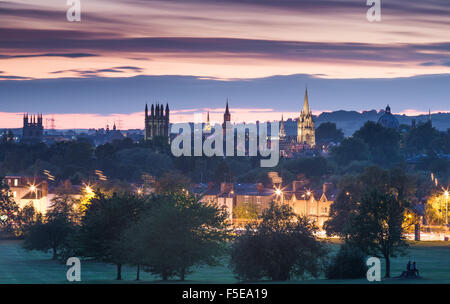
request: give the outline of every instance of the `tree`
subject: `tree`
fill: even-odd
[[[366,276],[367,268],[365,261],[365,256],[361,250],[350,245],[345,242],[340,248],[337,254],[332,258],[331,262],[326,269],[325,274],[328,279],[349,279],[362,278]]]
[[[325,248],[314,236],[316,229],[306,218],[296,215],[289,206],[272,203],[263,213],[261,222],[247,225],[245,233],[236,239],[232,246],[230,266],[237,278],[241,280],[258,280],[265,278],[283,281],[298,276],[310,275],[316,277],[320,274],[327,252]]]
[[[222,160],[218,165],[215,171],[214,181],[218,183],[225,182],[232,182],[234,177],[230,168],[226,162],[227,161]]]
[[[357,176],[345,176],[339,181],[338,186],[339,191],[334,202],[331,206],[330,211],[330,219],[324,224],[328,235],[340,235],[343,231],[349,220],[349,215],[357,209],[364,194],[367,189],[376,189],[382,193],[389,194],[394,193],[406,208],[410,208],[410,203],[416,195],[415,195],[418,190],[417,183],[417,179],[413,176],[406,174],[403,169],[396,168],[389,170],[385,170],[377,166],[367,167],[363,173]]]
[[[140,218],[143,212],[146,200],[142,197],[134,194],[120,193],[113,193],[110,197],[99,191],[96,191],[95,195],[86,207],[85,213],[81,220],[81,225],[78,237],[78,245],[82,256],[93,258],[97,260],[117,265],[117,280],[121,280],[121,272],[122,266],[127,260],[127,248],[120,240],[122,233]]]
[[[340,190],[330,210],[330,219],[324,224],[328,235],[337,235],[359,248],[368,255],[384,257],[386,261],[386,276],[390,276],[390,258],[402,253],[406,245],[403,235],[404,231],[405,213],[412,207],[411,202],[414,198],[417,191],[417,184],[418,180],[401,169],[395,168],[388,171],[376,166],[366,168],[363,174],[353,177],[346,177],[341,180],[338,186]]]
[[[235,219],[237,219],[256,220],[258,217],[258,207],[255,203],[252,202],[248,203],[240,204],[233,209],[233,215]]]
[[[19,210],[17,216],[18,226],[19,228],[17,233],[16,234],[20,237],[26,237],[33,225],[38,222],[42,222],[42,214],[36,211],[34,207],[32,202],[30,202],[24,206],[20,209]]]
[[[427,153],[431,152],[438,153],[443,152],[444,144],[443,146],[444,139],[444,135],[441,135],[441,133],[433,127],[431,123],[427,122],[428,123],[419,124],[416,128],[412,128],[406,135],[404,139],[405,145],[405,149],[408,154]]]
[[[405,250],[408,246],[404,237],[403,225],[405,208],[403,204],[395,194],[387,194],[372,188],[364,193],[360,203],[354,212],[350,213],[348,225],[346,225],[342,235],[346,240],[350,244],[361,249],[366,254],[370,256],[383,257],[386,263],[386,278],[390,278],[390,258],[404,254]]]
[[[156,182],[155,191],[156,193],[161,194],[174,192],[178,192],[189,189],[191,182],[189,178],[180,173],[175,171],[176,172],[167,172]]]
[[[30,227],[29,231],[25,238],[24,248],[28,250],[37,250],[46,252],[50,250],[52,251],[52,258],[57,259],[62,251],[69,251],[72,247],[69,243],[69,237],[74,233],[76,226],[79,222],[80,215],[76,206],[76,201],[64,192],[66,188],[59,187],[57,190],[58,194],[52,201],[44,218],[36,220],[34,224]]]
[[[398,131],[392,128],[386,128],[379,124],[372,121],[367,121],[359,130],[354,133],[353,137],[361,139],[368,145],[370,154],[370,159],[374,162],[381,165],[388,165],[400,160],[400,135]]]
[[[325,123],[321,123],[315,131],[316,139],[317,144],[326,144],[331,142],[335,142],[336,143],[340,142],[344,139],[344,135],[342,129],[337,129],[336,124],[331,122],[323,122]]]
[[[57,259],[59,251],[67,246],[66,241],[68,236],[73,230],[73,225],[68,219],[68,218],[61,214],[49,214],[43,222],[38,221],[31,227],[25,239],[24,248],[28,250],[37,250],[46,252],[51,249],[52,253],[52,259]]]
[[[227,217],[226,210],[213,204],[201,203],[197,197],[180,192],[172,192],[154,197],[149,208],[141,220],[127,230],[122,237],[122,243],[126,243],[132,250],[129,260],[132,260],[134,265],[143,265],[145,270],[161,276],[163,280],[167,280],[177,274],[183,281],[193,266],[202,264],[217,265],[225,250],[226,242],[229,238],[226,221]]]
[[[13,199],[10,191],[8,185],[4,183],[3,178],[0,178],[0,234],[4,237],[10,238],[15,236],[18,228],[19,228],[18,219],[19,207]]]
[[[350,137],[345,139],[337,146],[332,148],[331,152],[331,156],[339,165],[344,166],[348,164],[353,161],[363,161],[369,159],[369,147],[362,139]]]

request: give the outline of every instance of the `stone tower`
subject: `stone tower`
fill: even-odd
[[[43,130],[44,132],[43,123],[43,119],[42,114],[34,115],[29,116],[28,114],[24,114],[23,119],[23,131],[22,142],[29,143],[34,143],[41,142],[43,138]]]
[[[155,107],[152,103],[151,107],[151,111],[149,115],[148,110],[148,105],[145,106],[145,132],[144,136],[145,140],[150,140],[160,136],[167,137],[169,140],[169,107],[167,103],[166,106],[165,112],[163,104],[159,105],[157,103]]]
[[[298,122],[297,142],[300,143],[309,145],[311,147],[315,147],[315,125],[313,119],[312,113],[309,107],[308,95],[307,88],[305,91],[304,104]]]

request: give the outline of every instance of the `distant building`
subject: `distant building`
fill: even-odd
[[[397,129],[399,128],[399,122],[397,118],[391,113],[391,109],[389,105],[388,104],[383,115],[378,119],[378,123],[382,125],[383,127]]]
[[[331,183],[324,183],[322,189],[318,190],[317,189],[313,190],[305,188],[298,187],[298,182],[294,181],[290,187],[288,187],[291,191],[285,189],[284,199],[284,203],[290,205],[295,213],[302,216],[305,216],[313,222],[314,222],[316,226],[322,229],[324,224],[329,218],[329,212],[336,196],[336,192]]]
[[[211,125],[210,124],[210,120],[209,111],[208,109],[207,115],[207,119],[206,124],[205,124],[203,129],[203,133],[211,133],[212,129]]]
[[[306,88],[305,92],[304,103],[298,122],[297,137],[297,142],[300,144],[306,144],[311,147],[315,147],[315,124],[313,120],[312,112],[310,111],[308,97],[308,93]]]
[[[5,176],[4,181],[9,187],[12,194],[14,200],[19,206],[21,208],[31,203],[38,212],[45,214],[47,210],[48,206],[48,184],[46,180],[41,178],[36,178],[21,176]]]
[[[156,104],[156,108],[152,103],[151,108],[150,116],[148,110],[148,105],[145,106],[145,128],[144,139],[149,140],[162,136],[169,138],[169,128],[170,124],[169,119],[169,107],[167,103],[165,111],[163,105]]]
[[[27,143],[35,143],[42,142],[43,138],[43,132],[44,130],[42,122],[43,122],[41,114],[35,115],[33,115],[29,117],[28,114],[24,114],[23,121],[23,127],[22,142]]]
[[[329,214],[330,208],[335,199],[336,191],[331,183],[324,183],[322,189],[308,189],[301,186],[301,181],[295,181],[291,184],[285,187],[281,187],[282,182],[281,178],[271,172],[269,176],[273,182],[273,187],[266,187],[260,183],[222,183],[219,185],[211,183],[208,185],[208,189],[201,193],[203,202],[215,203],[226,208],[231,223],[238,226],[247,220],[236,218],[233,213],[236,208],[250,204],[256,206],[257,212],[261,215],[263,211],[269,207],[271,202],[282,204],[286,204],[292,207],[293,211],[299,215],[305,216],[319,228],[322,229],[324,224],[329,218]],[[276,189],[280,189],[279,193]]]
[[[226,109],[224,115],[224,121],[222,125],[224,135],[226,134],[226,130],[225,132],[227,126],[226,125],[227,122],[231,122],[231,115],[229,111],[228,100],[228,98],[226,104]]]

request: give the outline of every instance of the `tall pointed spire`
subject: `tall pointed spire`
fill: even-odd
[[[209,113],[209,109],[207,113],[207,118],[206,123],[204,127],[204,132],[211,132],[210,118]]]
[[[228,103],[228,99],[227,97],[226,106],[225,114],[229,114],[229,107]]]
[[[303,111],[305,114],[309,114],[310,110],[309,108],[308,93],[307,88],[305,88],[305,95],[304,100]]]
[[[222,126],[225,130],[226,124],[227,120],[229,123],[231,120],[231,115],[229,111],[228,99],[227,97],[226,109],[224,115],[224,121]]]
[[[283,114],[282,114],[280,126],[279,137],[280,139],[284,139],[286,136],[285,130],[284,127],[284,123]]]

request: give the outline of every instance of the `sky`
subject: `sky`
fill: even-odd
[[[48,119],[53,113],[58,128],[102,127],[117,120],[126,128],[142,127],[143,105],[147,102],[170,103],[174,121],[192,120],[194,113],[212,112],[212,120],[220,121],[226,98],[230,100],[231,113],[236,121],[279,119],[282,113],[287,117],[298,116],[303,101],[304,89],[308,86],[313,113],[342,109],[359,111],[384,108],[389,102],[393,112],[409,114],[450,111],[450,2],[446,0],[381,0],[381,22],[369,22],[366,17],[368,7],[363,0],[310,1],[288,0],[81,0],[81,22],[68,22],[66,0],[0,1],[0,128],[20,126],[22,112],[43,113]]]

